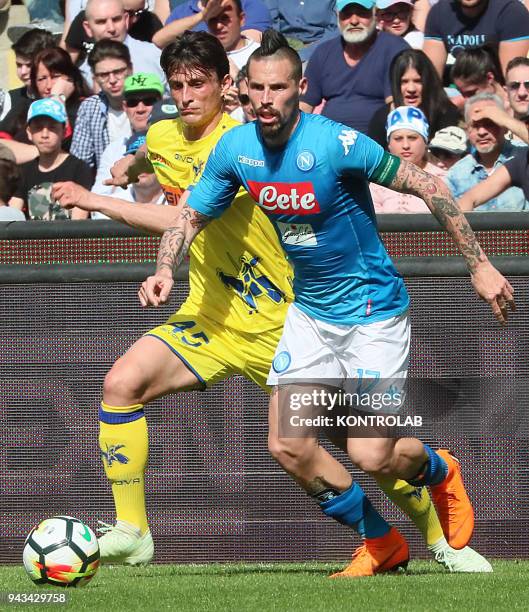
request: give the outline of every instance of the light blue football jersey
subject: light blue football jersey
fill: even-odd
[[[256,122],[234,128],[221,138],[209,158],[202,177],[191,193],[188,202],[189,206],[207,216],[218,217],[231,203],[240,185],[244,186],[272,222],[295,271],[294,288],[296,305],[311,317],[338,325],[367,324],[401,314],[408,308],[409,299],[402,279],[396,270],[379,236],[368,181],[380,164],[384,154],[383,148],[363,134],[321,116],[301,113],[300,121],[287,144],[279,149],[268,148],[262,139]]]

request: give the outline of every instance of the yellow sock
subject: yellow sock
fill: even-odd
[[[412,520],[422,535],[427,545],[429,546],[434,544],[444,537],[443,531],[434,505],[426,488],[427,487],[415,487],[404,481],[384,478],[376,478],[377,482],[379,486],[390,499]]]
[[[147,424],[141,404],[130,406],[120,407],[110,406],[102,402],[100,412],[100,428],[99,441],[105,472],[111,484],[116,510],[117,519],[126,521],[138,527],[143,535],[148,529],[145,501],[144,474],[148,457],[148,435]]]

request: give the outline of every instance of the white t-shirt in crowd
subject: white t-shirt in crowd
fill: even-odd
[[[130,137],[132,133],[130,123],[126,113],[122,110],[116,110],[109,106],[107,120],[107,125],[110,142]]]
[[[256,42],[243,36],[241,37],[245,40],[245,44],[242,48],[227,52],[228,59],[232,61],[239,70],[243,68],[246,64],[250,56],[254,51],[260,47],[259,43]]]

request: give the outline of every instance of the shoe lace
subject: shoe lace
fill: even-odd
[[[436,562],[437,562],[451,570],[453,569],[455,553],[449,547],[448,549],[444,549],[436,552],[434,557]]]
[[[352,556],[352,561],[360,561],[363,557],[370,556],[366,545],[364,542],[364,544],[356,548]]]

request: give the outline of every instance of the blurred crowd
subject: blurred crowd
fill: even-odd
[[[281,0],[23,0],[0,0],[0,36],[10,41],[2,60],[5,73],[14,61],[19,87],[0,89],[0,221],[22,220],[87,219],[88,213],[79,209],[67,211],[54,202],[50,191],[54,182],[71,180],[96,193],[139,202],[168,203],[153,173],[143,175],[125,191],[107,184],[112,166],[127,153],[135,152],[145,141],[146,130],[156,121],[174,119],[177,115],[160,62],[161,51],[186,29],[207,30],[220,41],[229,58],[233,85],[225,96],[225,110],[242,123],[256,119],[249,101],[245,67],[250,54],[259,46],[261,33],[271,26],[282,32],[301,56],[308,85],[300,106],[304,112],[321,114],[367,134],[392,153],[444,179],[463,211],[529,211],[528,143],[529,139],[529,10],[521,0]],[[376,213],[420,213],[429,211],[422,200],[374,185],[370,187]]]

